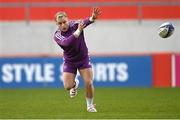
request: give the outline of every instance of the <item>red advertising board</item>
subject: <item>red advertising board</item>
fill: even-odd
[[[175,61],[176,61],[175,66],[175,70],[176,74],[175,72],[176,77],[175,75],[176,79],[176,87],[180,87],[180,54],[179,54],[175,56]]]
[[[153,69],[152,67],[153,71],[153,86],[156,87],[171,87],[172,76],[171,71],[171,54],[167,53],[168,54],[164,54],[160,53],[162,54],[156,54],[152,55],[153,57]]]

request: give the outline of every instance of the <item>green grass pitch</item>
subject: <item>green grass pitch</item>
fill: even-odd
[[[156,119],[165,118],[169,119],[176,118],[180,118],[180,88],[95,88],[95,97],[94,102],[96,103],[96,107],[98,111],[97,113],[88,113],[86,110],[85,92],[83,88],[79,89],[78,94],[75,98],[71,99],[68,92],[61,88],[59,89],[50,89],[44,88],[42,89],[0,89],[0,118],[19,118],[28,119],[35,118],[62,119],[60,118],[67,119],[110,119],[122,119],[120,118],[126,119],[133,118],[142,119],[147,118],[145,119],[158,118]]]

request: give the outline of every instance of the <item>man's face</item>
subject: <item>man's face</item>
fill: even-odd
[[[64,16],[62,17],[57,19],[56,22],[56,23],[61,31],[66,32],[68,30],[69,26],[68,18]]]

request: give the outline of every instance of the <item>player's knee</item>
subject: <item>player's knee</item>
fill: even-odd
[[[86,86],[90,86],[89,87],[93,85],[93,83],[91,79],[89,80],[88,80],[85,82]]]
[[[69,84],[68,84],[64,84],[64,85],[65,90],[69,90],[74,86]]]
[[[70,90],[72,88],[68,86],[64,86],[65,91],[66,90]]]

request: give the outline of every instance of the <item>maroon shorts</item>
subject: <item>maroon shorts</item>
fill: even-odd
[[[77,73],[77,69],[92,68],[90,61],[90,59],[88,56],[87,58],[82,60],[83,61],[73,62],[64,62],[63,67],[63,72],[68,72],[76,74]]]

